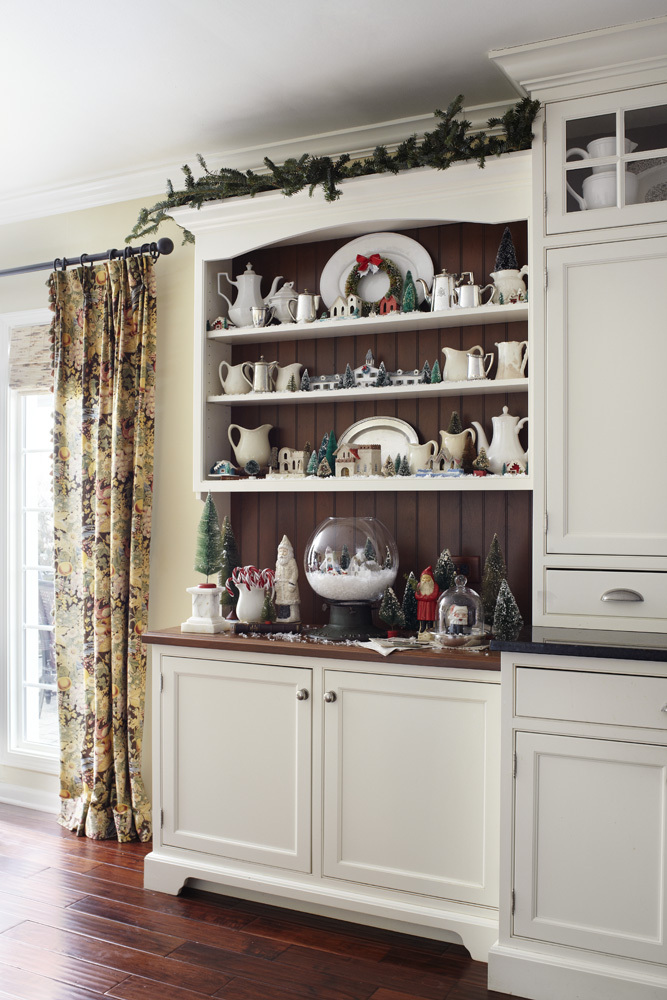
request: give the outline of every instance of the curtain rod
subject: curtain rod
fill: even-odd
[[[89,254],[83,253],[78,257],[70,259],[64,257],[50,261],[1,270],[0,277],[47,269],[64,271],[68,266],[81,265],[122,257],[126,259],[132,256],[149,253],[156,261],[160,255],[169,255],[174,250],[174,244],[171,239],[164,237],[155,242],[142,244],[141,247],[127,247],[122,250],[112,249],[96,254]]]

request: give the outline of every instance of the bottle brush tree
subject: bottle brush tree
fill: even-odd
[[[370,561],[377,562],[377,554],[374,546],[370,537],[367,536],[366,542],[364,548],[363,553],[366,561]]]
[[[317,476],[320,478],[326,478],[332,476],[332,471],[330,466],[325,456],[320,462],[317,468]]]
[[[265,595],[261,613],[261,621],[267,623],[273,623],[276,621],[277,615],[275,606],[271,596],[270,590],[265,590]]]
[[[219,583],[223,590],[221,597],[221,604],[231,609],[236,603],[238,596],[238,590],[235,585],[230,584],[235,593],[230,596],[225,587],[226,581],[231,577],[234,569],[240,566],[241,562],[235,538],[229,517],[225,516],[223,520],[222,533],[222,551],[219,575]]]
[[[431,384],[436,384],[442,382],[442,378],[439,361],[440,360],[436,359],[431,370],[431,379],[430,377]]]
[[[313,450],[310,456],[307,466],[307,475],[317,475],[318,467],[317,452]]]
[[[454,579],[457,574],[457,571],[452,559],[449,549],[445,548],[440,554],[436,562],[433,572],[434,578],[441,591],[449,590],[454,584]]]
[[[296,377],[292,374],[289,379],[287,387],[287,391],[292,392],[296,392],[297,390]]]
[[[335,452],[338,446],[336,437],[334,432],[332,429],[328,435],[327,448],[325,453],[325,457],[331,471],[332,476],[335,468]]]
[[[497,598],[493,620],[493,632],[495,637],[502,640],[511,641],[517,638],[523,625],[523,620],[516,601],[505,578],[501,583]]]
[[[401,304],[401,312],[406,313],[418,310],[418,299],[416,286],[410,270],[408,270],[405,276]]]
[[[382,475],[386,477],[392,477],[396,475],[395,463],[391,456],[387,456],[382,469]]]
[[[448,427],[445,433],[454,435],[457,434],[462,433],[463,429],[460,417],[458,411],[452,411]]]
[[[411,472],[407,455],[402,457],[398,472],[398,476],[410,476]]]
[[[353,370],[348,362],[343,376],[343,388],[349,389],[350,388],[354,388],[356,384],[356,379]]]
[[[209,576],[216,574],[220,571],[222,563],[222,541],[220,525],[216,508],[211,494],[209,491],[198,526],[194,570],[205,575],[207,587]]]
[[[506,565],[498,539],[497,534],[494,534],[485,562],[482,579],[481,594],[485,620],[490,623],[493,619],[498,595],[502,581],[506,579],[507,573]]]
[[[384,592],[378,613],[381,620],[392,630],[404,627],[405,620],[401,606],[392,588],[388,587]]]
[[[300,385],[300,391],[311,391],[311,382],[308,370],[309,369],[305,368],[301,378]]]
[[[341,570],[347,570],[350,564],[351,559],[349,551],[347,545],[343,544],[340,557],[339,563]]]
[[[402,604],[402,609],[404,616],[405,628],[411,630],[416,630],[418,627],[418,620],[417,616],[418,608],[417,600],[415,594],[417,588],[418,582],[413,572],[410,573],[406,581]]]
[[[426,360],[424,363],[419,380],[419,384],[431,384],[431,369],[428,361]]]
[[[506,225],[497,252],[494,269],[495,272],[511,269],[518,269],[519,267],[513,242],[510,230]]]
[[[401,465],[401,461],[402,461],[400,453],[397,453],[394,459],[395,474],[398,476]]]

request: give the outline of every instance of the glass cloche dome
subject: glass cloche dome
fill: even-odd
[[[467,578],[463,575],[457,575],[454,580],[454,586],[443,593],[438,601],[437,616],[434,632],[435,643],[444,646],[459,646],[470,642],[475,636],[484,636],[483,604],[480,596],[473,590],[467,587]]]
[[[394,584],[398,570],[398,551],[395,541],[383,523],[372,517],[329,517],[319,524],[308,541],[304,556],[304,566],[307,580],[312,589],[330,605],[330,624],[318,630],[318,634],[331,638],[364,638],[385,633],[373,625],[370,605],[380,600],[386,588]]]

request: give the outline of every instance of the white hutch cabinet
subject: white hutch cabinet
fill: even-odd
[[[413,664],[377,663],[374,655],[360,650],[357,658],[326,656],[309,646],[292,655],[274,641],[184,636],[176,629],[147,636],[153,647],[155,733],[152,759],[159,776],[154,788],[155,823],[153,849],[145,861],[145,887],[175,893],[191,878],[240,896],[245,893],[318,912],[448,940],[461,940],[475,958],[485,961],[498,932],[499,738],[500,690],[497,654],[470,668],[460,657],[445,667],[434,653],[416,654]]]

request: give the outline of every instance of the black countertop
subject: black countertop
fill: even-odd
[[[491,640],[490,648],[497,651],[569,656],[575,656],[667,662],[667,634],[568,628],[536,627],[523,630],[515,641]]]

